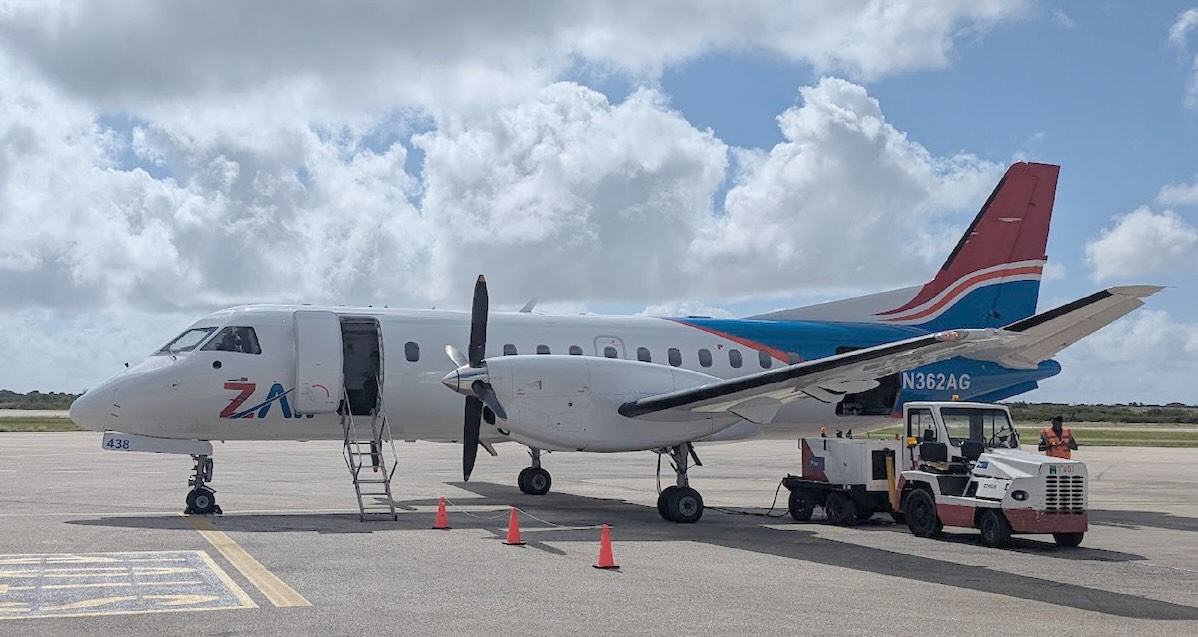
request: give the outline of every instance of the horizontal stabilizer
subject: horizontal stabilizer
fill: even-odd
[[[1002,329],[1007,332],[1018,334],[1016,338],[993,349],[969,354],[968,358],[993,361],[1013,369],[1031,369],[1074,343],[1126,315],[1144,304],[1144,299],[1162,290],[1161,286],[1139,285],[1110,288],[1059,307],[1013,323]]]

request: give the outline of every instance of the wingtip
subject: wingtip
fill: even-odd
[[[1109,288],[1108,291],[1112,294],[1141,298],[1151,296],[1165,289],[1165,286],[1153,285],[1132,285],[1128,286],[1121,286]]]

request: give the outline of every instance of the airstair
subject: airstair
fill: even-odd
[[[397,454],[381,396],[371,411],[370,416],[354,416],[350,407],[347,392],[340,419],[344,433],[343,454],[351,474],[359,506],[361,521],[389,519],[398,520],[391,488],[391,482],[397,466]]]

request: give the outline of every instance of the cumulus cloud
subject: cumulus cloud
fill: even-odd
[[[1120,279],[1192,266],[1195,262],[1194,244],[1198,241],[1198,230],[1171,210],[1156,213],[1146,207],[1142,207],[1117,219],[1113,227],[1102,231],[1100,236],[1087,242],[1085,252],[1094,280]]]
[[[158,346],[198,313],[241,302],[318,302],[421,306],[465,305],[474,273],[489,273],[497,307],[541,296],[548,307],[577,308],[585,302],[666,303],[653,311],[686,310],[685,299],[803,292],[914,283],[942,257],[1002,171],[969,155],[935,156],[886,121],[881,105],[854,81],[828,77],[801,89],[798,103],[777,117],[785,141],[770,149],[732,148],[713,131],[695,128],[654,85],[662,68],[716,52],[755,51],[862,79],[945,64],[956,43],[1021,14],[1024,2],[890,2],[863,0],[822,9],[758,0],[729,13],[723,3],[699,2],[684,12],[638,3],[342,7],[318,3],[172,4],[125,0],[114,5],[8,1],[0,4],[0,315],[27,334],[44,333],[47,364],[26,367],[0,384],[18,389],[81,389],[57,372],[83,350],[65,349],[85,322],[120,344],[95,355],[109,366]],[[577,65],[599,65],[642,85],[619,102],[564,78]],[[17,361],[18,341],[3,339],[0,357]],[[894,250],[873,251],[877,237],[896,238]]]
[[[1198,204],[1198,178],[1194,183],[1188,184],[1170,184],[1162,187],[1159,192],[1156,198],[1157,202],[1164,205],[1193,205]]]
[[[1180,13],[1170,28],[1168,38],[1169,43],[1180,50],[1189,51],[1189,35],[1198,25],[1198,9],[1191,8]],[[1185,100],[1187,106],[1192,107],[1198,106],[1198,54],[1192,58],[1190,75],[1187,85],[1187,92]]]
[[[934,1],[859,0],[823,5],[766,0],[739,3],[734,10],[715,0],[692,2],[681,12],[675,5],[624,0],[599,3],[486,2],[412,3],[371,3],[348,8],[330,2],[254,2],[163,3],[145,0],[73,4],[13,0],[0,9],[0,41],[68,90],[119,110],[179,99],[221,101],[232,95],[278,95],[297,100],[284,112],[384,108],[399,102],[441,106],[486,103],[535,93],[552,76],[580,61],[643,77],[655,77],[665,66],[717,51],[756,51],[864,78],[945,65],[956,42],[1026,13],[1024,0]]]

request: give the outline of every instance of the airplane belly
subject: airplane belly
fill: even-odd
[[[835,414],[835,405],[808,399],[784,405],[773,421],[763,426],[760,437],[768,439],[796,439],[800,437],[819,436],[821,426],[825,428],[829,436],[834,436],[837,430],[844,432],[852,430],[854,435],[899,424],[902,419],[886,416],[840,416]]]

